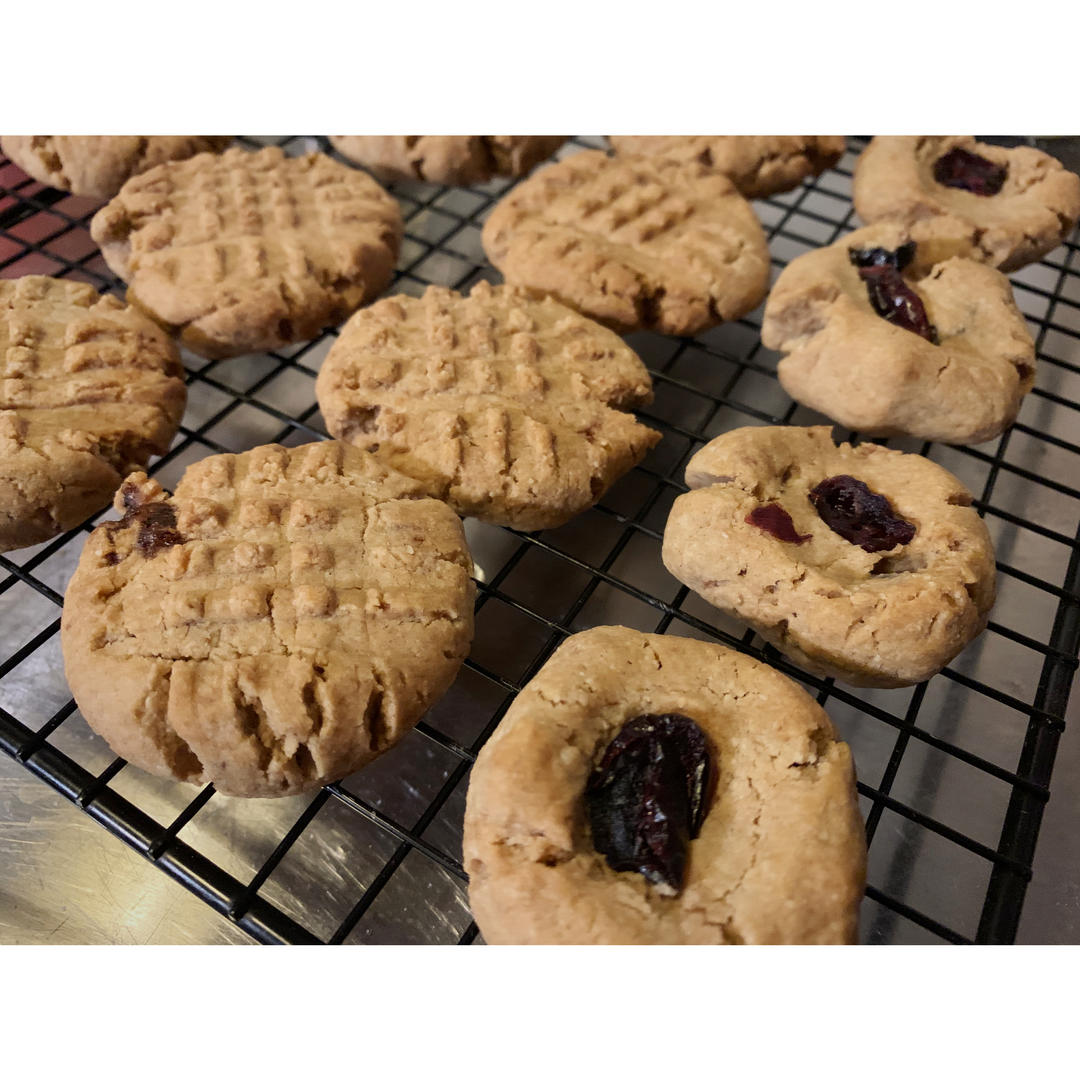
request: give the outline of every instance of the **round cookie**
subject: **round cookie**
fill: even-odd
[[[664,533],[662,559],[668,570],[712,605],[747,624],[803,668],[856,686],[897,687],[924,681],[942,668],[985,628],[996,590],[994,553],[986,526],[972,507],[972,496],[954,476],[926,458],[869,444],[834,446],[827,427],[754,427],[727,432],[701,449],[687,465],[686,482],[692,490],[675,500]],[[824,480],[859,481],[869,492],[845,482],[846,494]],[[844,526],[843,510],[854,507],[856,512]]]
[[[688,336],[750,312],[764,297],[770,273],[769,254],[763,231],[750,206],[725,176],[696,162],[684,164],[643,157],[609,157],[601,151],[585,151],[541,169],[502,198],[484,224],[482,239],[485,252],[508,282],[554,298],[622,333],[645,329]]]
[[[549,157],[565,142],[567,136],[462,136],[458,135],[378,136],[328,136],[334,148],[347,159],[366,168],[385,182],[409,180],[449,185],[468,185],[486,182],[496,176],[516,178],[525,175],[537,164]]]
[[[463,848],[473,914],[488,944],[837,944],[854,942],[865,876],[866,840],[857,807],[851,755],[819,705],[792,681],[751,658],[715,644],[608,625],[571,636],[520,693],[473,765],[467,798]],[[597,849],[588,806],[590,779],[619,731],[637,716],[677,713],[695,722],[709,744],[715,778],[707,785],[699,833],[690,841],[682,891],[673,896],[634,870],[615,871]]]
[[[472,566],[459,520],[445,504],[421,496],[416,484],[339,442],[322,442],[289,449],[274,445],[204,459],[188,468],[171,498],[142,474],[128,479],[116,500],[125,517],[97,528],[89,538],[65,597],[61,632],[66,676],[83,716],[118,754],[154,775],[214,785],[225,794],[270,797],[294,794],[343,778],[399,741],[450,684],[469,649],[473,622]]]
[[[275,146],[252,153],[234,148],[220,155],[200,154],[186,161],[161,165],[127,182],[119,194],[92,219],[91,232],[110,268],[129,285],[128,299],[178,334],[182,342],[198,354],[214,359],[270,349],[311,338],[328,325],[337,324],[384,289],[391,279],[403,229],[398,203],[371,178],[320,153],[291,159]]]
[[[795,400],[854,430],[877,436],[902,435],[955,444],[975,444],[997,437],[1013,423],[1023,400],[1034,384],[1035,346],[1006,277],[980,260],[975,231],[956,219],[937,217],[908,226],[886,222],[855,231],[829,246],[801,255],[784,268],[766,303],[762,329],[762,343],[787,354],[777,366],[781,385]],[[895,297],[881,286],[899,282],[917,298],[906,297],[905,309],[921,304],[929,325],[924,334],[889,321],[875,309],[875,303],[895,318]],[[869,260],[871,252],[880,261],[895,252],[911,258],[900,272],[888,267],[856,267],[855,262]]]
[[[696,162],[728,176],[746,198],[761,198],[793,189],[808,177],[817,176],[837,163],[844,153],[846,142],[844,136],[680,135],[656,136],[609,136],[608,141],[618,155],[643,155],[664,158],[686,164]]]
[[[329,433],[379,457],[385,464],[417,479],[428,494],[447,501],[458,513],[528,531],[556,527],[596,503],[610,485],[641,460],[661,436],[623,411],[652,401],[651,378],[638,356],[613,333],[550,299],[533,300],[514,288],[479,282],[467,297],[432,285],[420,300],[404,295],[386,298],[351,317],[321,368],[315,389]]]
[[[971,136],[875,136],[857,160],[853,184],[853,198],[857,214],[866,224],[890,219],[907,225],[934,215],[948,214],[965,220],[975,232],[977,245],[984,259],[1007,273],[1043,258],[1068,236],[1080,216],[1080,178],[1048,154],[1024,145],[1009,149],[978,142]],[[968,154],[982,159],[985,165],[972,164]]]
[[[86,283],[40,276],[0,280],[0,360],[3,366],[0,382],[0,552],[33,545],[74,527],[107,505],[126,474],[145,465],[151,455],[164,453],[176,432],[187,400],[178,351],[166,335],[149,319],[110,296],[101,296]]]
[[[53,188],[103,200],[112,198],[129,178],[165,162],[182,160],[203,152],[221,151],[232,142],[232,136],[39,136],[8,136],[0,137],[0,149],[29,176]]]

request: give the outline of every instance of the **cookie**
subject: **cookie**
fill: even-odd
[[[528,531],[559,526],[596,503],[611,484],[639,462],[661,436],[623,411],[652,401],[651,379],[641,360],[618,336],[550,299],[533,300],[514,288],[479,282],[467,297],[432,285],[419,300],[405,295],[387,298],[352,316],[321,368],[315,389],[329,432],[416,479],[429,494],[446,501],[461,514]]]
[[[101,200],[112,198],[129,178],[165,162],[184,160],[196,154],[222,150],[232,142],[232,136],[8,136],[0,137],[0,147],[6,156],[31,177],[53,188]]]
[[[609,157],[600,151],[585,151],[543,168],[503,197],[488,217],[482,235],[484,251],[509,282],[548,295],[620,332],[647,329],[687,336],[748,313],[765,297],[771,264],[764,234],[752,209],[726,177],[696,162],[684,164],[642,157]]]
[[[347,159],[370,170],[380,179],[388,182],[408,180],[448,185],[468,185],[486,182],[496,176],[516,178],[525,175],[537,164],[549,157],[565,142],[567,136],[456,136],[452,135],[368,136],[329,136],[333,147]]]
[[[728,176],[746,198],[761,198],[793,189],[809,177],[815,177],[836,164],[843,155],[846,143],[843,136],[803,136],[664,135],[660,136],[608,136],[609,142],[618,155],[642,155],[663,158],[687,164],[696,162]]]
[[[129,285],[128,299],[178,334],[184,344],[204,357],[218,358],[271,349],[313,337],[326,326],[337,324],[388,286],[404,229],[398,203],[371,178],[318,153],[290,159],[277,147],[251,153],[236,148],[219,155],[201,154],[183,162],[163,164],[133,179],[92,219],[91,232],[110,268]]]
[[[122,757],[154,775],[197,783],[213,782],[225,794],[268,797],[295,794],[347,776],[398,742],[451,683],[470,646],[474,588],[461,523],[445,504],[422,497],[416,484],[341,443],[323,442],[288,449],[275,445],[205,459],[189,467],[171,498],[142,474],[128,478],[116,499],[123,516],[91,534],[66,594],[61,627],[65,670],[73,695],[87,721]]]
[[[4,363],[0,390],[0,552],[30,546],[74,527],[107,506],[126,474],[145,465],[151,455],[164,453],[176,432],[187,400],[183,372],[175,346],[154,323],[112,296],[100,296],[89,284],[41,276],[0,280],[0,359]]]
[[[1008,149],[978,142],[971,136],[876,136],[857,160],[852,191],[857,214],[866,223],[888,220],[909,224],[931,216],[945,214],[964,219],[975,231],[982,258],[1006,273],[1035,262],[1058,246],[1071,232],[1080,216],[1080,176],[1066,170],[1054,157],[1026,145]]]
[[[886,222],[858,230],[829,246],[799,256],[784,269],[767,299],[762,328],[762,343],[786,354],[777,367],[781,385],[795,400],[854,430],[875,436],[905,435],[953,444],[976,444],[997,437],[1012,424],[1035,379],[1035,346],[1006,277],[980,260],[975,230],[957,219],[937,217],[908,226]]]
[[[870,444],[834,446],[828,427],[739,428],[713,440],[690,459],[685,476],[691,490],[675,500],[664,533],[662,559],[668,570],[712,605],[751,626],[763,638],[807,670],[857,686],[898,687],[919,683],[942,669],[984,629],[995,595],[995,560],[987,528],[972,506],[972,496],[951,473],[925,458]]]
[[[569,637],[514,701],[472,768],[465,815],[464,858],[473,915],[488,944],[837,944],[854,942],[865,876],[866,842],[857,806],[851,755],[820,706],[792,681],[753,659],[715,644],[607,625]],[[681,875],[666,881],[672,847],[682,851]],[[642,796],[642,771],[649,782],[653,815]],[[627,834],[645,840],[628,853]],[[660,736],[641,739],[642,726]],[[671,739],[689,727],[691,739]],[[689,843],[683,829],[691,818]]]

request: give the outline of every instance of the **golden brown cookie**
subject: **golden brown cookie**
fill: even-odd
[[[869,444],[834,446],[828,427],[754,427],[727,432],[701,449],[687,465],[686,482],[692,490],[675,500],[664,533],[662,557],[667,570],[711,604],[743,622],[805,669],[858,686],[895,687],[915,684],[937,673],[985,628],[996,590],[994,553],[986,526],[971,505],[972,496],[952,474],[924,457]]]
[[[1021,145],[1011,149],[977,142],[970,136],[876,136],[857,160],[852,191],[857,214],[868,224],[888,220],[908,225],[930,216],[945,214],[964,219],[975,231],[982,258],[1007,273],[1039,260],[1068,237],[1080,216],[1080,176],[1066,170],[1055,158],[1031,147]]]
[[[936,217],[907,226],[885,222],[855,231],[831,245],[800,256],[785,267],[767,300],[762,328],[762,343],[786,354],[777,368],[781,385],[796,400],[853,430],[876,436],[905,435],[954,444],[976,444],[998,436],[1014,422],[1024,397],[1035,383],[1035,346],[1006,277],[981,261],[974,229],[957,219]],[[926,318],[917,324],[911,317],[920,307]],[[900,260],[902,268],[884,264]]]
[[[4,365],[0,389],[0,552],[33,545],[73,527],[108,504],[126,474],[145,465],[151,455],[164,453],[176,432],[187,398],[176,347],[153,322],[111,296],[101,296],[88,284],[38,275],[0,281],[0,360]]]
[[[461,514],[525,530],[556,527],[594,504],[613,482],[638,463],[661,436],[624,411],[652,400],[651,379],[639,358],[618,336],[550,299],[535,300],[510,287],[478,283],[467,297],[432,285],[420,300],[404,295],[384,299],[353,316],[330,351],[315,386],[328,431],[420,482],[427,493],[448,502]]]
[[[95,215],[90,229],[110,268],[129,284],[128,299],[178,334],[183,343],[203,356],[218,358],[274,348],[313,337],[326,326],[337,324],[384,289],[391,279],[403,228],[398,203],[371,178],[320,153],[290,159],[277,147],[251,153],[236,148],[219,155],[202,154],[183,162],[163,164],[127,182],[118,196]]]
[[[116,500],[125,517],[94,530],[66,593],[62,624],[65,669],[71,690],[88,723],[123,757],[155,775],[198,783],[213,782],[224,794],[283,797],[345,777],[396,743],[449,686],[468,650],[472,634],[472,566],[460,522],[445,504],[422,497],[417,485],[343,443],[322,442],[290,449],[270,444],[239,455],[212,456],[189,467],[171,498],[142,474],[128,479]]]
[[[371,136],[328,136],[333,147],[349,160],[368,169],[385,182],[415,180],[448,185],[466,185],[482,183],[497,176],[516,178],[525,175],[537,164],[549,157],[565,142],[567,136],[457,136],[453,135]]]
[[[0,149],[27,174],[50,187],[101,200],[113,198],[128,179],[164,162],[184,160],[196,154],[223,150],[233,141],[231,136],[10,136],[0,137]]]
[[[464,859],[473,914],[488,944],[838,944],[854,942],[865,876],[866,844],[857,806],[851,752],[837,737],[826,713],[800,687],[762,663],[715,644],[608,625],[571,636],[520,693],[473,765],[465,814]],[[591,793],[612,744],[638,718],[670,715],[690,719],[704,736],[710,759],[697,836],[689,841],[684,879],[678,892],[633,869],[615,870],[599,851]],[[641,791],[626,783],[630,816],[636,820]]]
[[[485,223],[482,244],[489,258],[510,283],[554,298],[622,333],[646,328],[686,336],[748,313],[765,297],[770,265],[765,236],[749,204],[726,177],[696,162],[684,164],[642,157],[609,157],[600,151],[585,151],[544,168],[503,196]]]
[[[642,155],[663,158],[683,163],[697,162],[728,176],[746,198],[760,198],[790,190],[809,177],[819,175],[836,164],[845,151],[844,136],[665,135],[661,136],[608,136],[609,141],[618,155]]]

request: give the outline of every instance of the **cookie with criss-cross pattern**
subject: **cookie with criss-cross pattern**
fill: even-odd
[[[751,208],[727,177],[697,162],[682,163],[644,157],[609,157],[601,151],[584,151],[541,169],[502,198],[485,223],[482,237],[485,253],[510,283],[550,296],[623,333],[644,328],[688,336],[750,312],[765,296],[771,263],[763,231]]]
[[[562,145],[567,136],[481,136],[445,135],[378,136],[329,136],[331,144],[346,158],[367,168],[384,181],[416,180],[447,185],[466,185],[482,183],[498,176],[515,178],[527,174],[535,165],[549,157]]]
[[[762,327],[762,343],[786,354],[777,366],[780,383],[793,398],[853,430],[880,437],[901,434],[954,444],[975,444],[997,437],[1012,424],[1036,374],[1035,346],[1006,277],[980,259],[976,230],[958,219],[939,216],[907,226],[885,222],[858,230],[828,246],[799,256],[784,269],[768,297]]]
[[[129,285],[128,299],[178,334],[182,342],[205,357],[217,358],[270,349],[311,338],[327,326],[337,324],[384,289],[391,279],[403,228],[398,203],[371,178],[320,153],[290,159],[273,146],[253,153],[234,148],[220,155],[202,154],[185,161],[161,165],[128,181],[117,196],[93,218],[91,232],[110,268]]]
[[[617,335],[549,298],[537,301],[514,288],[479,282],[467,297],[433,285],[418,299],[403,295],[387,298],[352,316],[320,370],[315,390],[329,431],[422,483],[426,492],[447,501],[461,514],[525,530],[556,527],[596,503],[610,485],[640,461],[661,436],[625,411],[652,400],[651,380],[642,361]]]
[[[691,490],[675,500],[665,530],[661,557],[670,572],[715,607],[748,624],[766,640],[806,669],[859,686],[896,687],[918,683],[939,671],[985,628],[995,593],[995,559],[987,528],[971,504],[972,496],[954,476],[928,459],[867,443],[834,445],[828,427],[741,428],[716,438],[691,458],[685,474]]]
[[[87,722],[121,755],[154,775],[214,785],[225,794],[268,797],[294,794],[342,778],[375,758],[405,735],[452,681],[472,641],[472,566],[459,520],[444,503],[423,497],[417,484],[340,442],[322,442],[289,449],[271,444],[239,455],[212,456],[189,467],[171,498],[141,473],[129,478],[116,498],[124,517],[101,526],[90,536],[67,590],[62,620],[62,642],[67,680]]]
[[[867,224],[887,220],[909,225],[928,217],[944,214],[964,219],[973,229],[981,258],[1007,273],[1037,261],[1058,246],[1071,232],[1080,216],[1080,176],[1067,170],[1054,157],[1026,145],[1010,149],[978,142],[971,136],[876,136],[858,158],[853,183],[853,197],[857,213]]]
[[[606,626],[570,636],[518,696],[473,765],[466,805],[463,847],[473,914],[488,944],[841,944],[854,942],[865,876],[866,840],[857,807],[851,754],[818,704],[792,681],[758,661],[714,643]]]
[[[204,152],[216,152],[226,148],[232,140],[231,136],[117,136],[110,135],[42,136],[9,136],[0,137],[0,149],[31,177],[54,188],[101,200],[112,198],[129,178],[165,162],[182,160]]]
[[[758,198],[790,190],[809,177],[817,176],[837,163],[845,150],[844,136],[664,135],[660,136],[608,136],[611,146],[620,155],[638,154],[663,158],[685,163],[698,162],[729,177],[745,197]]]
[[[164,453],[176,432],[187,400],[183,372],[175,346],[156,324],[112,296],[100,296],[89,284],[40,276],[29,276],[0,282],[0,552],[33,545],[73,527],[108,504],[126,474],[145,465],[151,455]]]

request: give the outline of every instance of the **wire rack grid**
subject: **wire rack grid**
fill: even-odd
[[[870,854],[869,881],[861,919],[864,942],[1011,942],[1015,937],[1080,644],[1080,490],[1075,486],[1080,379],[1080,251],[1075,237],[1042,262],[1013,276],[1017,301],[1032,325],[1040,361],[1036,384],[1012,430],[990,444],[966,449],[892,438],[886,444],[927,455],[967,482],[996,542],[1000,597],[987,632],[942,673],[914,689],[854,690],[807,675],[742,627],[716,613],[666,573],[659,557],[664,522],[689,457],[711,437],[743,425],[829,422],[787,399],[774,376],[777,357],[759,343],[760,312],[687,340],[640,333],[629,338],[652,372],[656,399],[640,416],[663,433],[663,441],[593,509],[562,528],[533,535],[466,522],[477,569],[476,636],[473,650],[452,690],[401,744],[360,773],[310,796],[270,801],[234,799],[149,777],[116,758],[83,721],[64,684],[58,639],[61,596],[87,534],[107,513],[45,544],[0,558],[0,748],[259,942],[353,942],[480,943],[468,909],[460,829],[470,765],[518,692],[569,633],[608,622],[721,642],[764,659],[814,692],[854,750]],[[314,377],[337,333],[329,330],[316,340],[269,354],[212,363],[185,353],[190,404],[174,444],[150,471],[171,488],[188,464],[208,454],[239,451],[273,440],[289,446],[326,436],[314,398]],[[0,157],[0,277],[52,273],[123,294],[88,235],[97,203],[43,187]],[[430,283],[466,290],[479,279],[498,280],[479,246],[481,223],[509,183],[498,181],[470,188],[394,184],[407,224],[394,289],[418,295]],[[768,234],[775,274],[790,260],[855,228],[849,189],[857,139],[837,168],[789,193],[754,204]],[[249,147],[275,143],[291,153],[330,148],[323,137],[242,138]],[[578,137],[561,154],[604,142]]]

